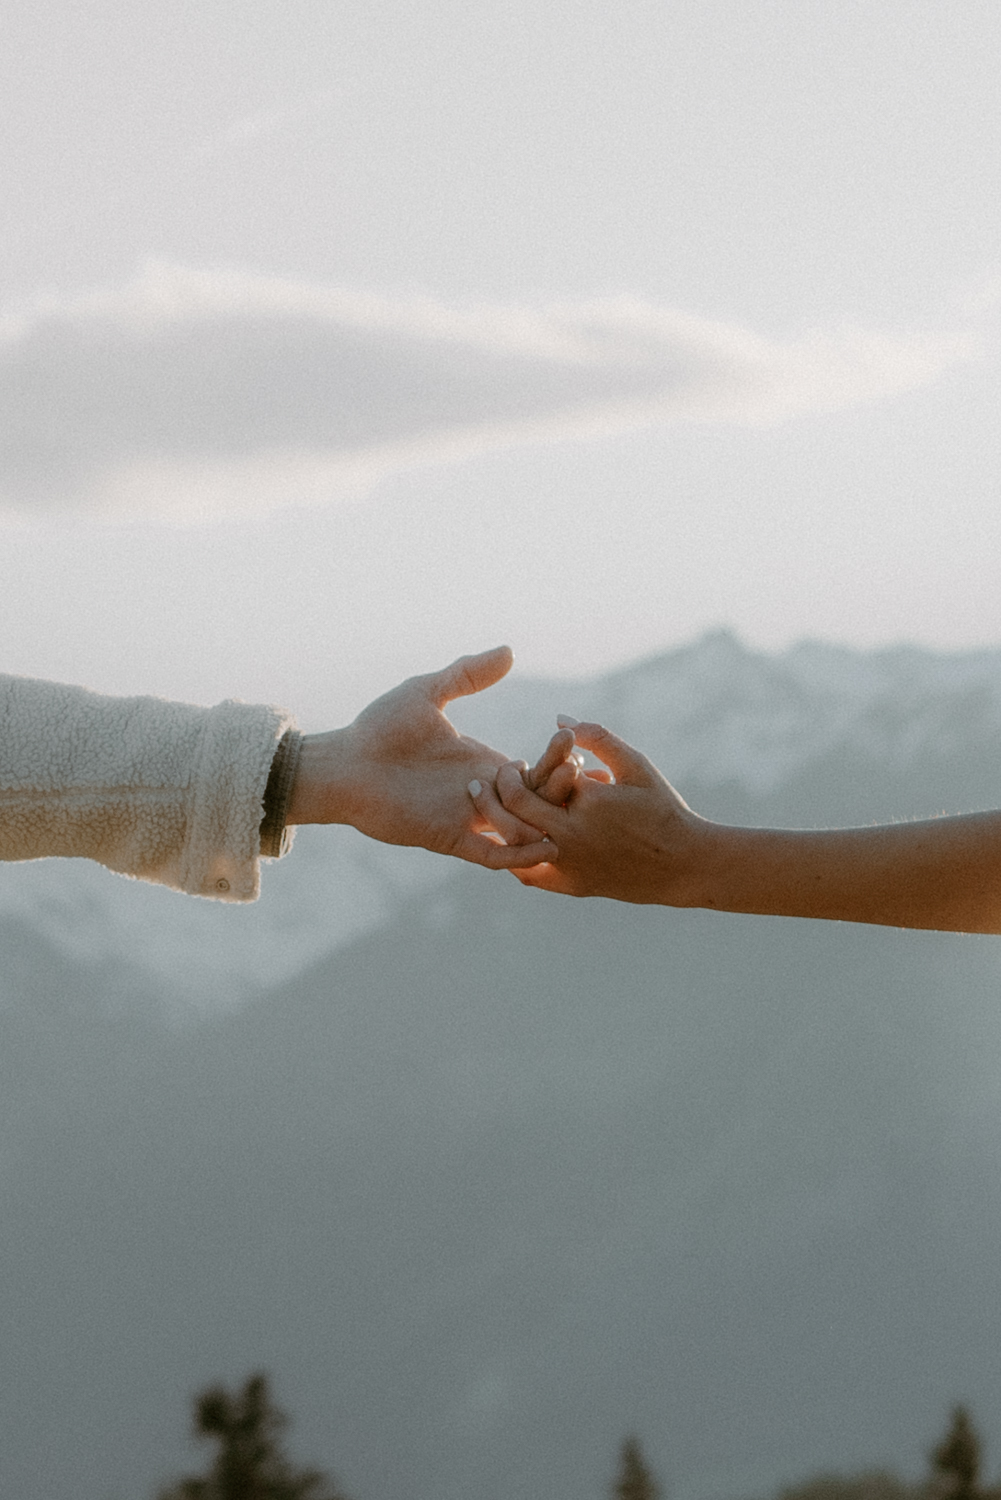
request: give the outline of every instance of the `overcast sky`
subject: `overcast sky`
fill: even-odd
[[[7,5],[0,73],[5,231],[0,243],[0,585],[5,669],[204,700],[229,695],[286,701],[310,728],[346,714],[404,674],[505,639],[525,671],[559,675],[593,672],[726,624],[763,647],[817,635],[865,645],[907,639],[948,647],[1001,642],[998,368],[1001,12],[995,3],[643,3],[355,3],[32,2]]]

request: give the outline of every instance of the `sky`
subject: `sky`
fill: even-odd
[[[506,639],[522,673],[587,676],[726,626],[768,650],[811,636],[866,646],[908,640],[948,650],[1001,643],[998,317],[1001,310],[1001,13],[995,3],[646,3],[361,3],[20,0],[7,5],[0,73],[5,229],[0,241],[0,598],[5,670],[84,682],[103,691],[282,701],[311,729],[339,722],[401,677]]]

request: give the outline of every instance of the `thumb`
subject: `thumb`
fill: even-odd
[[[493,685],[507,674],[513,662],[513,652],[505,645],[479,654],[463,656],[439,672],[431,674],[425,679],[432,699],[440,709],[456,698],[477,693]]]
[[[591,752],[611,770],[617,783],[638,786],[649,786],[663,781],[660,773],[648,758],[602,725],[592,722],[581,723],[561,715],[558,720],[559,726],[572,729],[576,743]]]

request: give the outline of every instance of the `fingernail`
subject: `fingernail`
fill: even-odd
[[[483,789],[481,783],[477,780],[473,779],[468,785],[468,790],[470,794],[474,799],[480,795]]]
[[[579,721],[572,717],[564,715],[557,715],[557,723],[559,728],[565,728],[574,729],[579,726]]]
[[[529,768],[528,762],[524,760],[518,760],[513,763],[519,771],[524,772],[528,770]]]

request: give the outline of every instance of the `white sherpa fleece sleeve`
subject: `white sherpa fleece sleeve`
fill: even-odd
[[[292,720],[277,708],[227,701],[209,709],[150,698],[112,698],[71,686],[0,675],[0,859],[11,861],[57,856],[90,858],[126,875],[165,884],[183,892],[230,901],[251,901],[259,894],[260,826],[267,778],[278,742]]]

